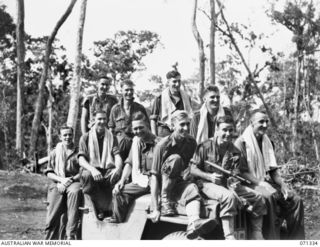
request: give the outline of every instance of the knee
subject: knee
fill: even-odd
[[[192,184],[189,184],[186,188],[187,193],[190,194],[198,195],[199,194],[199,190],[197,186],[195,184],[191,183]]]
[[[237,203],[237,199],[234,194],[235,193],[230,192],[232,191],[226,190],[223,194],[225,195],[223,195],[224,197],[224,201],[229,202],[227,203],[235,204]]]
[[[166,174],[167,175],[171,178],[180,176],[183,169],[183,161],[180,155],[176,154],[173,154],[169,156],[165,161],[162,168],[162,174]]]

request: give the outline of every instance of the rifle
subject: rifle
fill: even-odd
[[[214,168],[223,173],[227,175],[228,176],[234,177],[235,178],[242,182],[249,184],[252,184],[252,182],[240,176],[233,173],[232,171],[226,170],[220,166],[214,163],[209,161],[205,161],[205,165],[206,164],[213,167]]]

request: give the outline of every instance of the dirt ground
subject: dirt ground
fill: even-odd
[[[44,227],[46,212],[46,207],[45,203],[48,183],[48,179],[44,175],[21,173],[1,171],[0,169],[0,234],[0,239],[14,240],[33,239],[44,239]],[[320,207],[305,208],[305,216],[306,238],[310,240],[320,240]]]

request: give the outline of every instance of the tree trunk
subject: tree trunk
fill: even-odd
[[[312,111],[310,101],[310,84],[308,60],[303,59],[303,74],[302,78],[304,82],[303,99],[304,105],[306,109],[306,112],[310,122],[311,128],[310,126],[314,149],[315,151],[316,158],[319,162],[320,157],[317,140],[316,137],[316,133],[315,128],[314,121],[312,117]],[[305,66],[304,61],[306,61],[306,65]]]
[[[23,139],[22,118],[24,101],[23,97],[24,85],[24,60],[25,56],[24,33],[24,0],[17,0],[17,22],[16,29],[17,51],[17,97],[16,120],[16,150],[19,157],[22,157],[23,149]]]
[[[71,86],[70,91],[70,100],[68,116],[67,124],[73,127],[74,131],[74,139],[76,135],[77,125],[77,123],[79,111],[79,105],[81,85],[81,65],[82,49],[83,35],[86,12],[86,10],[87,0],[82,0],[80,14],[79,22],[77,39],[76,46],[76,55],[74,67],[74,72]]]
[[[292,124],[292,134],[291,149],[293,153],[293,155],[296,155],[297,151],[297,143],[298,139],[297,132],[299,116],[299,106],[300,100],[299,94],[300,94],[301,74],[301,69],[303,57],[301,51],[298,51],[298,54],[296,64],[296,74],[295,81],[294,100],[294,114]]]
[[[210,36],[210,80],[211,84],[215,84],[215,27],[216,23],[215,10],[215,0],[210,0],[210,9],[211,17]]]
[[[44,102],[44,93],[45,83],[47,79],[49,64],[49,60],[52,49],[52,44],[55,38],[58,31],[62,25],[71,13],[74,6],[76,2],[76,0],[71,0],[71,1],[67,9],[60,19],[58,21],[56,25],[47,42],[46,47],[45,55],[43,64],[43,68],[39,84],[39,89],[38,96],[36,101],[34,118],[33,119],[31,132],[30,145],[30,154],[32,154],[36,151],[37,145],[38,135],[41,121],[41,117],[43,110]]]
[[[48,122],[47,139],[47,152],[48,156],[49,156],[52,149],[52,129],[53,115],[52,117],[53,109],[53,103],[52,86],[52,82],[53,81],[49,80],[48,91],[49,91],[48,108]]]
[[[196,24],[197,6],[197,0],[194,0],[194,6],[192,18],[192,31],[195,38],[197,42],[199,51],[199,72],[200,76],[199,89],[199,99],[202,105],[203,101],[204,82],[205,80],[205,57],[203,41],[201,37]]]

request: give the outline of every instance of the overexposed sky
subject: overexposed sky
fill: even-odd
[[[198,54],[197,45],[191,31],[191,19],[194,0],[88,0],[86,20],[84,34],[83,52],[90,57],[90,50],[93,46],[93,41],[112,37],[118,30],[148,30],[158,33],[164,46],[145,59],[147,71],[135,76],[137,87],[143,87],[143,82],[153,74],[157,74],[163,77],[177,60],[183,78],[188,78],[198,71]],[[273,47],[274,51],[282,51],[287,54],[292,50],[291,33],[278,25],[272,27],[270,19],[266,16],[265,11],[268,5],[268,0],[225,0],[226,9],[225,14],[230,22],[236,22],[248,25],[257,33],[265,33],[272,36],[266,40],[266,44]],[[57,21],[70,3],[66,0],[25,0],[25,31],[33,36],[40,36],[49,35]],[[72,13],[58,33],[57,37],[62,45],[66,47],[69,58],[73,63],[80,5],[81,1],[78,1]],[[202,13],[198,11],[198,26],[205,43],[209,43],[209,21]],[[249,60],[252,67],[257,63],[263,63],[264,59],[261,54],[252,50],[243,52]],[[10,0],[0,0],[4,4],[8,7],[7,11],[15,18],[16,14],[16,1]],[[217,47],[217,60],[222,59],[230,51],[225,47]],[[208,0],[198,0],[199,6],[209,12],[209,5]]]

